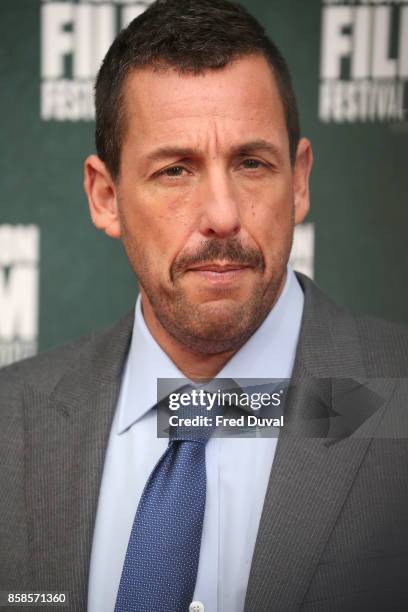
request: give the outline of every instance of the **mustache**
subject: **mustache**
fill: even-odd
[[[246,265],[263,270],[265,269],[265,263],[264,258],[261,252],[255,248],[244,246],[237,238],[231,238],[222,240],[214,239],[203,241],[199,247],[194,253],[188,254],[183,254],[175,260],[170,270],[170,274],[172,281],[193,265],[205,264],[215,260],[221,260],[226,263]]]

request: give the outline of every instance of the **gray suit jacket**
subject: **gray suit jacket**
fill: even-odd
[[[356,318],[336,306],[307,277],[297,275],[305,291],[305,307],[293,378],[296,385],[286,406],[285,425],[280,434],[256,542],[246,598],[246,612],[408,610],[408,431],[407,420],[408,332],[399,326],[366,317]],[[122,368],[129,344],[133,321],[132,312],[110,329],[5,368],[0,373],[0,590],[37,590],[69,591],[69,611],[86,611],[88,577],[93,530],[105,450],[121,381]]]

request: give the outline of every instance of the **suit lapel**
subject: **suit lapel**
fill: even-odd
[[[358,337],[353,318],[336,307],[306,278],[298,275],[305,293],[304,314],[292,381],[295,386],[289,397],[285,410],[285,427],[281,430],[265,499],[253,557],[245,604],[245,612],[299,609],[322,553],[366,452],[372,435],[381,417],[379,406],[383,406],[393,387],[390,383],[371,382],[372,394],[369,399],[379,399],[370,414],[376,413],[364,425],[364,437],[344,437],[329,443],[325,433],[329,420],[322,417],[322,407],[333,406],[333,397],[344,384],[354,392],[359,406],[361,399],[357,391],[366,378]],[[310,433],[311,422],[315,433]]]
[[[26,441],[26,493],[33,588],[44,590],[69,591],[69,610],[86,610],[88,574],[94,523],[104,458],[114,411],[120,387],[121,373],[129,344],[133,320],[132,312],[117,325],[87,344],[75,358],[75,363],[61,380],[50,397],[43,396],[31,387],[26,389],[24,407]]]

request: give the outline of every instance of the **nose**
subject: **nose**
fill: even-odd
[[[202,182],[199,195],[201,207],[200,225],[199,229],[202,235],[208,238],[215,237],[224,238],[236,235],[241,229],[240,215],[238,197],[227,171],[221,168],[218,168],[208,172]]]

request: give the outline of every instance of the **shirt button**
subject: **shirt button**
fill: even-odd
[[[190,604],[189,608],[189,612],[204,612],[204,606],[202,602],[198,601],[194,601]]]

